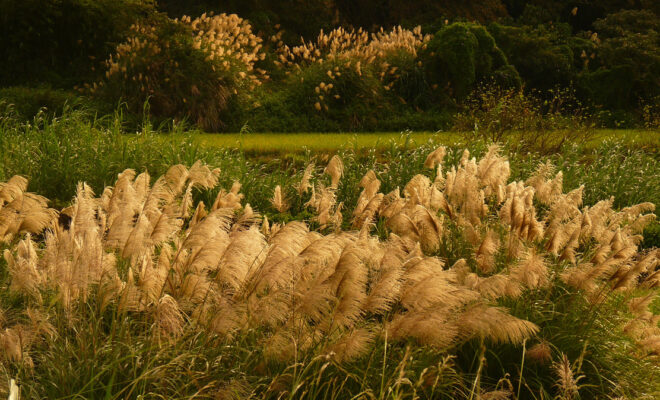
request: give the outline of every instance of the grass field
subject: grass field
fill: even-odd
[[[400,146],[407,143],[411,148],[424,144],[437,144],[450,145],[465,142],[464,136],[458,132],[375,132],[373,133],[260,133],[236,134],[217,134],[199,133],[193,135],[194,140],[207,147],[226,148],[237,148],[249,153],[285,153],[311,151],[322,151],[335,150],[343,148],[362,149],[371,148],[384,149],[395,145]],[[618,139],[634,145],[655,148],[660,147],[660,131],[638,130],[597,130],[588,144],[594,146],[606,139]]]
[[[649,212],[660,203],[660,134],[648,131],[598,131],[587,145],[568,144],[555,153],[518,152],[511,141],[497,150],[484,140],[467,140],[459,133],[299,134],[204,135],[182,129],[168,135],[147,125],[136,135],[127,134],[122,120],[91,122],[83,114],[72,112],[60,119],[29,123],[0,119],[0,251],[0,385],[0,399],[9,396],[3,383],[15,378],[23,398],[332,399],[495,399],[658,398],[657,327],[651,324],[660,304],[652,295],[660,275],[655,273],[660,226]],[[600,271],[611,266],[617,283],[617,291]]]

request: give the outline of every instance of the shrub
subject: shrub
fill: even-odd
[[[565,39],[561,38],[559,34],[542,28],[536,28],[508,26],[495,23],[488,26],[488,31],[493,37],[498,46],[506,56],[508,62],[514,66],[528,89],[536,89],[543,92],[558,86],[568,87],[575,76],[574,63],[574,53]]]
[[[644,124],[647,129],[660,129],[660,96],[659,96],[649,102],[642,104],[642,113]]]
[[[426,45],[421,57],[425,62],[426,71],[430,82],[453,98],[463,100],[480,81],[497,78],[502,80],[498,84],[517,87],[521,84],[516,70],[510,67],[504,54],[496,45],[493,38],[484,27],[475,24],[463,23],[454,23],[438,31]]]
[[[330,130],[372,130],[380,126],[380,119],[401,104],[429,105],[425,95],[430,90],[423,74],[423,66],[417,58],[417,52],[428,38],[422,34],[419,27],[411,31],[398,27],[388,32],[382,30],[372,35],[362,30],[349,31],[339,28],[326,34],[322,32],[317,39],[291,48],[281,43],[279,33],[271,39],[281,44],[276,50],[277,58],[274,65],[286,72],[282,82],[268,88],[273,91],[264,93],[257,108],[246,116],[249,125],[256,126],[250,120],[263,124],[264,119],[270,121],[273,114],[285,121],[291,121],[292,116],[303,111],[309,119],[309,124],[304,125],[325,131]],[[273,127],[279,127],[280,123],[273,121]],[[288,125],[287,129],[296,129],[293,125]],[[274,129],[266,125],[266,130]]]
[[[590,117],[571,91],[558,89],[550,92],[551,100],[541,100],[539,96],[530,95],[515,89],[504,90],[496,86],[486,85],[476,90],[465,102],[465,109],[455,116],[454,129],[468,133],[468,137],[477,137],[495,142],[510,141],[510,145],[518,151],[526,151],[535,150],[547,153],[559,151],[565,143],[577,144],[584,143],[591,136],[593,125]]]
[[[46,88],[9,87],[0,89],[0,102],[7,106],[11,105],[18,118],[25,120],[32,120],[41,110],[47,114],[53,116],[61,115],[66,107],[77,107],[89,102],[79,96],[75,92]]]
[[[249,98],[249,92],[267,78],[264,70],[255,70],[255,62],[262,58],[260,38],[252,34],[250,24],[235,15],[222,14],[217,16],[204,15],[192,21],[188,16],[176,21],[161,17],[149,25],[137,25],[133,27],[133,34],[128,41],[118,46],[115,52],[107,62],[106,79],[91,88],[92,93],[102,97],[126,102],[132,112],[139,113],[146,102],[149,106],[149,112],[158,117],[170,117],[187,118],[204,129],[218,130],[224,127],[226,122],[226,113],[232,103],[244,101]]]
[[[624,11],[597,21],[594,25],[598,31],[591,36],[597,44],[597,50],[589,71],[585,71],[580,77],[579,84],[594,104],[601,105],[612,110],[631,110],[637,106],[640,100],[648,102],[660,95],[660,34],[657,30],[657,17],[650,12]],[[599,36],[602,31],[602,40]]]

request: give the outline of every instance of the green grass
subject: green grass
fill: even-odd
[[[226,148],[236,148],[248,152],[302,152],[306,150],[315,151],[332,151],[344,148],[358,149],[373,148],[383,149],[389,147],[393,144],[402,145],[407,142],[411,146],[417,146],[431,142],[439,144],[449,144],[461,141],[461,134],[453,132],[441,132],[437,133],[429,132],[400,133],[392,132],[379,132],[377,133],[259,133],[237,134],[213,134],[201,133],[193,135],[194,140],[207,147]]]
[[[436,145],[442,144],[448,145],[464,143],[466,138],[459,132],[442,132],[409,132],[343,133],[252,133],[220,134],[198,133],[192,135],[192,139],[204,146],[212,148],[229,148],[238,149],[250,153],[291,153],[309,151],[334,151],[347,148],[360,150],[375,148],[380,150],[389,148],[393,145],[400,146],[406,144],[411,147],[432,143]],[[607,139],[620,140],[631,145],[656,148],[660,146],[660,131],[640,130],[597,130],[587,144],[589,148],[597,147],[600,142]]]

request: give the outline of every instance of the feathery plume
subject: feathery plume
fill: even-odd
[[[331,176],[331,184],[330,188],[335,189],[338,187],[339,181],[343,175],[344,170],[344,166],[342,160],[335,154],[330,160],[323,172]]]
[[[271,203],[276,210],[281,213],[285,212],[290,208],[287,202],[284,198],[282,194],[282,190],[280,185],[277,185],[274,190],[274,194],[272,200],[271,198]]]

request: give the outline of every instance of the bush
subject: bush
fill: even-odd
[[[508,141],[513,148],[521,152],[533,150],[549,153],[559,151],[565,143],[578,144],[583,143],[591,137],[593,125],[590,117],[571,91],[558,89],[542,97],[549,97],[551,100],[542,100],[540,95],[528,94],[521,90],[504,89],[491,85],[485,85],[474,91],[464,104],[464,110],[455,116],[454,129],[465,132],[469,137],[480,138],[495,142]]]
[[[0,36],[3,40],[0,49],[0,86],[18,85],[48,82],[54,87],[65,88],[93,79],[98,75],[95,71],[108,56],[116,44],[122,42],[130,26],[146,16],[155,12],[153,2],[149,0],[0,0]]]
[[[234,102],[248,101],[251,91],[266,78],[265,71],[255,71],[255,63],[264,55],[260,53],[261,39],[252,34],[250,24],[235,15],[222,14],[217,16],[204,15],[193,20],[187,17],[177,20],[158,18],[148,25],[138,25],[133,27],[131,36],[127,42],[120,44],[107,62],[106,78],[91,88],[92,94],[116,102],[120,100],[126,102],[131,113],[139,113],[146,103],[150,114],[163,118],[186,118],[204,129],[217,131],[226,126],[227,112]]]
[[[463,100],[474,88],[480,82],[487,79],[499,79],[498,84],[515,87],[520,86],[520,80],[515,69],[511,68],[504,53],[496,46],[495,41],[485,28],[479,25],[464,23],[454,23],[438,31],[431,40],[427,43],[423,52],[420,56],[424,62],[428,77],[430,82],[453,98]]]
[[[533,29],[528,27],[507,26],[499,24],[492,24],[487,27],[498,46],[505,54],[510,64],[514,65],[521,78],[525,83],[526,88],[546,91],[559,85],[565,87],[569,86],[575,75],[574,66],[574,55],[569,45],[555,33],[546,30],[542,28]]]
[[[51,116],[57,116],[61,115],[66,107],[75,108],[89,102],[74,92],[47,88],[10,87],[0,89],[0,103],[4,103],[5,107],[10,106],[20,119],[25,120],[31,120],[41,111]]]
[[[642,103],[642,113],[645,127],[648,129],[660,129],[660,95],[654,99],[648,102]]]
[[[579,85],[594,104],[601,105],[611,110],[632,110],[638,107],[640,101],[649,102],[660,95],[660,44],[660,33],[656,16],[650,12],[624,11],[594,22],[597,32],[591,35],[597,46],[595,58],[590,64],[591,68],[580,76]]]
[[[383,118],[391,118],[391,114],[401,112],[407,107],[431,107],[430,87],[424,75],[424,66],[417,56],[418,51],[428,39],[417,26],[413,31],[398,27],[388,32],[382,30],[372,35],[362,30],[352,31],[337,29],[326,34],[322,32],[316,40],[290,48],[282,44],[276,51],[275,66],[285,72],[282,81],[265,88],[260,97],[258,107],[247,112],[245,118],[250,126],[257,129],[278,130],[282,127],[286,130],[304,130],[310,128],[323,131],[340,130],[374,130],[383,125]],[[288,123],[294,121],[303,123],[302,127]],[[303,122],[300,117],[302,111],[307,121]],[[280,41],[279,34],[271,40]]]

